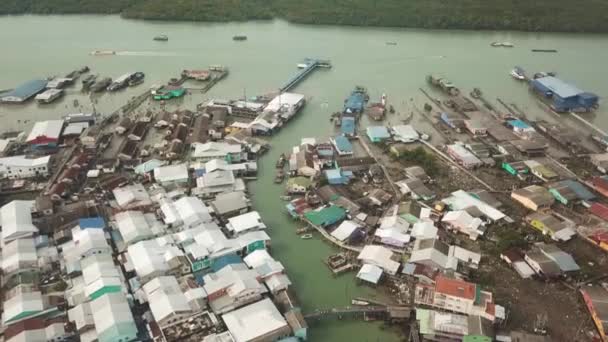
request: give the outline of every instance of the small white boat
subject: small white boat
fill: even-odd
[[[513,47],[514,45],[513,43],[509,42],[502,42],[502,46],[505,47]]]
[[[38,103],[45,104],[51,103],[60,97],[64,94],[64,90],[62,89],[56,89],[52,88],[54,89],[49,89],[44,92],[37,95],[36,95],[35,99]]]
[[[307,240],[308,239],[312,239],[313,235],[311,234],[303,234],[302,236],[301,234],[301,239]]]
[[[115,55],[116,53],[116,51],[110,50],[95,50],[90,53],[90,55],[97,56],[102,56]]]
[[[515,66],[510,73],[510,75],[514,78],[518,80],[524,80],[526,79],[525,72],[521,67]]]
[[[297,63],[297,67],[300,69],[305,69],[307,66],[308,68],[308,64],[302,63],[298,64]]]

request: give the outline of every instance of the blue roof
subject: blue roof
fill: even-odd
[[[529,125],[525,122],[521,120],[509,120],[508,123],[513,127],[517,128],[526,129],[530,128],[530,125]]]
[[[160,160],[156,159],[151,159],[139,165],[134,169],[135,173],[140,174],[144,174],[152,171],[156,168],[160,166],[164,165],[164,162]]]
[[[341,127],[341,132],[345,134],[349,134],[353,135],[355,132],[355,118],[351,117],[344,117],[342,118]]]
[[[537,82],[550,90],[555,94],[562,98],[566,98],[576,96],[584,92],[583,91],[574,86],[567,83],[555,77],[551,76],[547,76],[535,80],[534,82]]]
[[[7,93],[0,95],[0,98],[9,97],[17,97],[26,99],[38,93],[44,89],[47,85],[47,81],[43,80],[31,80],[20,85],[13,90]]]
[[[374,138],[385,139],[390,138],[390,134],[388,130],[385,126],[371,126],[367,128],[367,134],[370,138]]]
[[[337,136],[334,140],[337,149],[342,152],[351,152],[353,151],[353,147],[349,140],[344,136]]]
[[[242,258],[235,254],[227,254],[229,255],[222,256],[218,258],[212,263],[211,268],[213,272],[216,272],[220,270],[226,266],[233,264],[237,264],[242,263]]]
[[[365,97],[363,93],[359,92],[353,92],[347,99],[344,107],[344,111],[347,112],[359,112],[363,111],[365,103]]]
[[[326,169],[325,174],[328,179],[341,179],[343,176],[340,168],[335,168],[337,169],[333,169],[327,170]]]
[[[79,226],[82,230],[92,228],[97,229],[101,229],[105,228],[105,222],[103,218],[99,217],[93,217],[89,218],[83,218],[79,219]]]
[[[592,192],[579,182],[572,180],[565,180],[561,182],[562,184],[568,186],[580,199],[585,201],[595,199],[596,197]]]

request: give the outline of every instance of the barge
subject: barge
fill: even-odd
[[[152,39],[155,41],[168,41],[169,39],[167,35],[162,34],[157,36],[156,36]]]
[[[108,91],[117,91],[124,88],[128,86],[128,83],[132,78],[135,74],[134,72],[131,72],[124,74],[113,81],[107,88]]]
[[[47,104],[53,102],[65,94],[63,89],[59,89],[51,88],[37,95],[36,94],[35,100],[39,103],[43,104]]]

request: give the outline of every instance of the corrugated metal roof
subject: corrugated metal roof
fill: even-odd
[[[7,97],[17,97],[21,98],[26,99],[36,94],[41,91],[46,87],[47,81],[43,80],[31,80],[20,85],[13,90],[9,92],[2,95],[0,99]]]
[[[555,94],[562,98],[566,98],[579,95],[584,92],[583,91],[574,86],[563,81],[555,77],[548,76],[544,77],[534,80],[534,81],[551,90]]]

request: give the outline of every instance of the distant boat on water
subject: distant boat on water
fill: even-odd
[[[390,42],[386,42],[386,45],[393,45],[391,46],[397,45],[397,43],[393,41],[388,41]]]
[[[512,77],[518,80],[524,80],[526,79],[525,72],[521,67],[515,66],[510,73]]]
[[[116,51],[110,50],[95,50],[91,52],[90,55],[97,56],[101,56],[116,55]]]
[[[156,36],[152,39],[155,41],[168,41],[169,39],[167,35],[162,34],[157,36]]]
[[[514,47],[514,44],[510,42],[494,42],[490,44],[493,47]]]
[[[243,41],[247,40],[247,36],[245,35],[235,35],[234,37],[233,35],[233,40],[236,41]]]
[[[552,53],[556,53],[559,51],[555,49],[533,49],[530,51],[535,52],[541,52]]]

